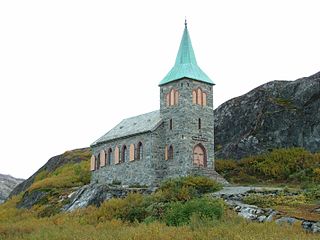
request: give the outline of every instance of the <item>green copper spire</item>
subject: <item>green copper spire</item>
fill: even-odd
[[[214,85],[213,81],[201,70],[197,63],[194,52],[192,46],[187,26],[187,22],[185,20],[185,26],[183,34],[178,53],[176,59],[175,65],[173,67],[170,71],[160,83],[159,86],[166,84],[170,82],[184,78],[188,78],[207,83]]]

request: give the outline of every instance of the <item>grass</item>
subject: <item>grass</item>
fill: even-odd
[[[117,219],[107,220],[102,220],[97,224],[82,223],[78,218],[71,214],[61,214],[48,218],[30,218],[9,223],[0,218],[0,239],[22,240],[23,239],[38,240],[42,239],[51,240],[84,239],[82,240],[119,239],[136,239],[153,240],[157,239],[161,240],[172,239],[182,240],[193,239],[200,239],[204,240],[208,239],[235,240],[249,239],[270,240],[296,239],[302,240],[306,239],[311,240],[319,239],[319,236],[315,234],[309,234],[303,231],[299,225],[287,226],[279,226],[274,223],[266,223],[260,224],[247,221],[237,216],[230,212],[227,212],[220,221],[213,222],[213,224],[205,224],[200,225],[195,222],[190,225],[177,227],[172,227],[160,222],[154,222],[149,224],[141,223],[128,223]]]
[[[76,188],[90,181],[89,158],[76,164],[72,160],[79,157],[76,153],[66,152],[71,161],[52,172],[43,172],[39,173],[33,184],[27,191],[33,191],[37,190],[49,192],[47,201],[38,204],[29,209],[17,209],[16,204],[20,202],[23,194],[14,197],[5,203],[0,205],[0,240],[20,240],[24,239],[37,240],[43,239],[50,240],[81,239],[85,240],[106,239],[158,240],[175,239],[179,240],[198,239],[204,240],[208,239],[235,240],[249,239],[270,240],[290,239],[309,240],[319,239],[319,235],[305,232],[298,224],[280,226],[274,223],[257,223],[248,221],[238,216],[217,200],[208,199],[203,196],[212,191],[220,190],[221,186],[201,177],[189,177],[169,180],[163,183],[159,190],[154,195],[146,196],[138,194],[132,194],[123,199],[114,199],[104,202],[99,208],[91,206],[71,213],[59,213],[60,208],[65,202],[66,196]],[[314,211],[316,206],[319,192],[317,185],[311,184],[308,191],[300,190],[303,197],[282,198],[276,199],[268,198],[267,200],[256,197],[251,200],[259,204],[269,204],[284,215],[288,214],[295,217],[311,220],[317,220],[318,216]],[[250,173],[244,170],[246,164],[253,163],[258,167],[268,163],[258,164],[265,158],[257,157],[257,159],[246,160],[240,164],[236,162],[229,162],[223,163],[225,174],[237,173],[235,179],[242,180],[240,172]],[[265,174],[260,178],[261,173],[257,172],[251,176],[259,180],[265,180],[269,175]],[[317,181],[316,174],[307,176],[309,180]],[[309,159],[315,156],[308,154],[304,155]],[[311,161],[311,166],[318,161]],[[282,154],[277,153],[281,160]],[[278,160],[275,164],[281,164]],[[302,166],[306,166],[302,160]],[[273,182],[279,183],[279,179]],[[286,156],[291,154],[285,152]],[[251,167],[248,171],[252,171]]]

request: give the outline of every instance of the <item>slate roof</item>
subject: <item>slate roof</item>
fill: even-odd
[[[160,112],[159,110],[151,112],[122,120],[118,125],[117,125],[104,135],[91,144],[91,146],[97,145],[97,144],[116,139],[133,135],[146,132],[152,131],[156,129],[160,124],[162,122],[160,116]]]
[[[185,27],[180,45],[175,64],[169,72],[159,84],[159,86],[166,84],[170,82],[184,78],[188,78],[207,83],[214,85],[213,81],[201,70],[197,63],[189,34],[187,26],[187,23],[185,23]]]

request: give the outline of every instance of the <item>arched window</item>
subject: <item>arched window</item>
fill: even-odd
[[[197,104],[202,105],[202,91],[199,87],[197,90]]]
[[[174,95],[175,93],[175,104],[173,105],[178,105],[179,97],[179,92],[177,91],[175,91]]]
[[[173,128],[173,121],[174,120],[170,119],[169,124],[169,129],[172,130]]]
[[[202,106],[206,106],[207,104],[207,94],[204,92],[203,92],[201,88],[197,88],[197,89],[192,91],[192,102],[193,104],[197,104]]]
[[[135,149],[134,144],[132,144],[130,145],[129,156],[129,161],[133,161],[135,158],[134,157]]]
[[[95,170],[95,165],[96,163],[95,162],[96,160],[94,155],[91,156],[90,165],[90,170],[93,171]]]
[[[198,121],[198,129],[201,129],[201,118],[199,118]]]
[[[125,162],[126,161],[127,149],[126,145],[125,144],[122,148],[121,157],[121,162]]]
[[[143,159],[143,146],[141,142],[139,142],[137,146],[137,150],[136,157],[138,160]]]
[[[110,165],[111,165],[112,161],[112,150],[113,149],[109,148],[108,153],[108,160],[107,164]]]
[[[115,148],[115,154],[114,152],[115,156],[115,160],[114,158],[115,164],[119,164],[119,148],[117,145]]]
[[[202,105],[205,106],[207,105],[207,94],[203,92],[202,95]]]
[[[100,167],[102,167],[106,165],[106,160],[105,151],[103,150],[101,150],[99,156],[100,154]]]
[[[197,95],[196,90],[193,90],[192,93],[192,102],[193,104],[197,104]]]
[[[172,145],[170,145],[168,151],[168,159],[173,159],[173,149]]]
[[[194,147],[193,152],[193,165],[194,165],[198,167],[207,167],[207,160],[206,151],[203,145],[202,144],[198,144]]]
[[[171,89],[168,94],[165,95],[166,102],[166,106],[173,106],[178,104],[179,100],[179,92],[177,90],[173,89]]]
[[[170,94],[170,106],[176,105],[175,104],[175,90],[173,89],[171,89]]]

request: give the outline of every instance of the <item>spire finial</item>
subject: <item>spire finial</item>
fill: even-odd
[[[187,28],[187,20],[185,16],[185,21],[184,25],[185,23],[185,28]]]

